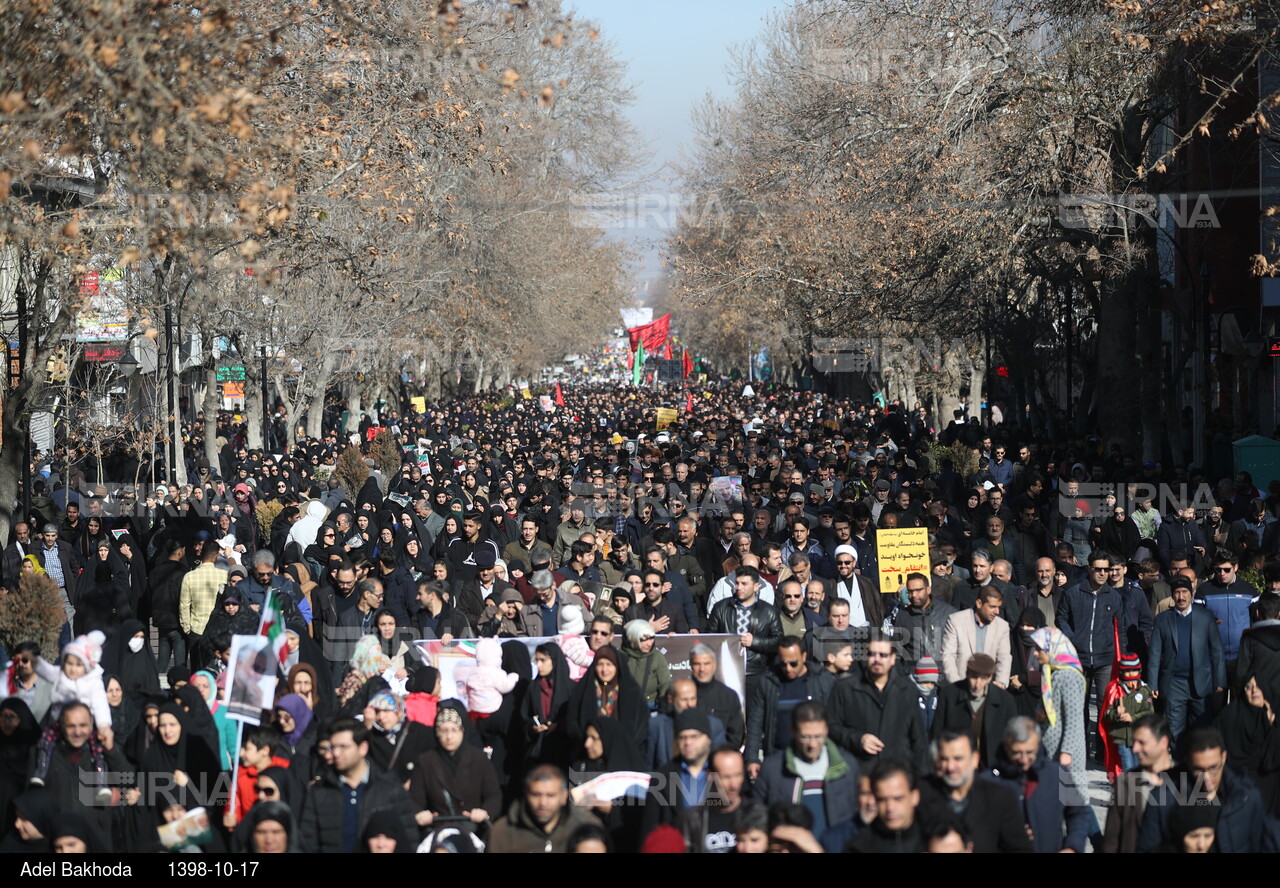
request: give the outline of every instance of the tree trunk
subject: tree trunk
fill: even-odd
[[[47,262],[36,266],[33,280],[27,281],[24,274],[26,264],[17,249],[10,252],[16,265],[16,278],[28,295],[26,318],[26,359],[17,385],[5,392],[2,415],[2,434],[0,450],[0,540],[7,540],[14,521],[14,505],[21,512],[21,488],[24,474],[25,446],[32,406],[48,384],[46,366],[49,356],[42,343],[58,344],[70,325],[69,313],[64,310],[58,313],[58,319],[46,327],[46,320],[53,313],[45,303],[47,282],[52,268]]]
[[[1097,375],[1096,395],[1099,427],[1106,455],[1114,442],[1120,444],[1123,453],[1134,453],[1141,406],[1141,383],[1135,384],[1139,370],[1135,356],[1137,316],[1135,301],[1136,289],[1142,283],[1131,274],[1104,291],[1099,310],[1096,359]]]
[[[282,449],[288,452],[296,442],[297,421],[304,407],[303,403],[304,398],[300,393],[296,399],[290,398],[284,380],[284,367],[272,374],[277,390],[280,394],[280,401],[285,413],[286,435],[286,440]]]
[[[204,449],[211,468],[221,474],[219,448],[217,444],[217,417],[221,404],[221,396],[216,367],[212,366],[212,348],[210,348],[210,363],[205,369],[205,389],[203,401],[203,408],[205,419]],[[213,338],[209,336],[209,342],[213,343]]]
[[[319,439],[323,432],[323,423],[325,396],[333,375],[334,355],[333,351],[326,351],[321,358],[316,372],[309,386],[306,431],[307,438]]]
[[[989,416],[989,410],[985,415],[981,409],[985,383],[986,363],[985,356],[980,346],[977,353],[972,359],[970,365],[969,394],[970,416],[977,416],[985,423]]]
[[[254,361],[250,359],[245,359],[244,364],[246,368],[245,401],[246,444],[248,449],[252,450],[265,448],[265,442],[262,436],[262,387],[267,381],[262,378],[260,373],[255,375],[251,368]]]
[[[185,463],[185,449],[183,440],[181,416],[182,412],[180,396],[181,392],[181,371],[176,370],[172,375],[172,394],[173,412],[169,415],[168,432],[174,442],[175,464],[170,467],[169,478],[172,484],[180,487],[187,484],[187,475]],[[180,349],[174,343],[170,343],[171,350],[170,359],[176,361]]]
[[[360,414],[363,410],[362,403],[362,393],[359,388],[353,386],[353,390],[348,399],[348,420],[344,431],[349,433],[358,431]]]

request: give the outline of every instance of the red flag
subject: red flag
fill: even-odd
[[[670,317],[669,313],[647,324],[628,329],[629,347],[633,353],[636,349],[642,341],[647,354],[655,354],[662,349],[667,340],[670,324]]]
[[[1100,708],[1098,727],[1104,750],[1104,769],[1109,781],[1113,782],[1122,771],[1117,745],[1112,741],[1106,728],[1105,717],[1107,710],[1125,695],[1120,675],[1121,644],[1117,618],[1113,618],[1114,650],[1111,671],[1112,677],[1106,688]]]
[[[663,360],[672,360],[673,358],[672,346],[670,340],[668,339],[665,345],[663,356]]]
[[[683,378],[687,379],[693,373],[693,362],[686,349],[682,349],[682,362]]]
[[[687,393],[685,408],[686,414],[691,414],[693,410],[693,406],[694,402],[693,397],[691,392]]]
[[[632,370],[634,365],[635,355],[634,351],[628,351],[627,356],[627,367],[628,371]]]
[[[560,407],[565,407],[565,402],[560,383],[556,381],[555,388],[555,404]]]

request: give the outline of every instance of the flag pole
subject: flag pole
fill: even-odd
[[[244,724],[243,720],[237,719],[237,731],[233,762],[231,789],[230,809],[234,819],[237,811],[238,769],[240,758],[240,751],[242,743]]]

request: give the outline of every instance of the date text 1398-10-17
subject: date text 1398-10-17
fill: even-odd
[[[258,867],[258,861],[171,861],[169,865],[169,875],[175,877],[205,877],[209,876],[224,877],[251,877],[255,875]]]

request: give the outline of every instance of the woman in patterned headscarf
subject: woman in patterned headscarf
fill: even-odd
[[[372,696],[364,712],[364,723],[369,729],[369,758],[387,771],[393,771],[401,781],[409,781],[420,757],[435,745],[432,729],[407,719],[403,701],[389,690],[382,690]]]
[[[390,685],[382,675],[392,668],[392,662],[383,649],[379,638],[375,635],[365,635],[358,641],[349,663],[349,669],[337,692],[339,707],[338,718],[354,717],[364,709],[373,695],[382,690],[390,690]]]
[[[477,826],[502,814],[502,795],[497,776],[492,764],[481,748],[467,741],[469,718],[451,705],[442,705],[438,711],[434,728],[436,747],[421,756],[410,780],[409,793],[417,808],[416,821],[425,834],[436,818],[442,816],[464,816]]]
[[[1031,681],[1035,682],[1034,671],[1038,671],[1041,696],[1048,723],[1043,739],[1044,752],[1069,770],[1075,786],[1084,794],[1087,788],[1085,705],[1085,683],[1082,664],[1072,643],[1059,629],[1043,626],[1031,633],[1036,666],[1030,667]]]

